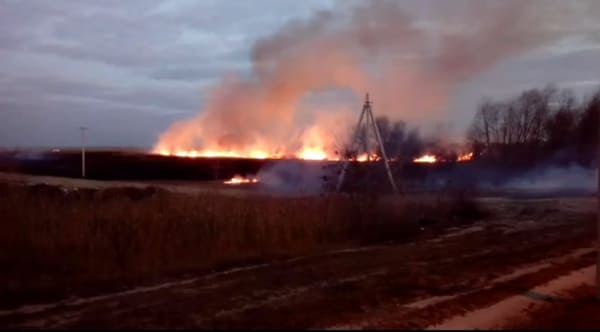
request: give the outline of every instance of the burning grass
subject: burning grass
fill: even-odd
[[[260,261],[317,253],[336,248],[402,240],[424,234],[419,229],[424,225],[440,227],[479,218],[479,213],[470,215],[464,211],[479,211],[477,206],[464,197],[447,195],[401,198],[381,197],[370,195],[342,195],[295,198],[259,197],[227,197],[214,194],[192,195],[177,194],[158,189],[113,188],[104,190],[81,189],[74,191],[43,185],[29,187],[2,185],[0,189],[0,213],[2,217],[0,227],[0,264],[4,272],[0,275],[0,294],[5,304],[64,296],[70,292],[96,292],[102,289],[185,274],[218,269]]]

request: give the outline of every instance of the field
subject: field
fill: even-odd
[[[198,182],[157,180],[146,181],[120,180],[104,181],[5,173],[0,173],[0,263],[4,267],[0,280],[0,326],[20,328],[83,328],[88,327],[125,328],[238,328],[242,327],[333,328],[411,328],[469,326],[459,317],[528,292],[565,274],[580,272],[588,279],[594,258],[595,199],[583,196],[537,198],[483,197],[475,192],[457,189],[399,195],[353,193],[294,196],[273,195],[256,190],[225,186],[221,181]],[[483,327],[505,325],[506,321],[486,322]],[[529,326],[525,319],[516,325]]]
[[[261,160],[226,158],[184,158],[166,157],[159,155],[149,154],[144,151],[108,149],[104,150],[97,149],[86,152],[86,177],[90,179],[107,180],[220,180],[230,178],[236,174],[255,174],[260,167],[266,164],[269,160]],[[38,149],[40,150],[17,151],[6,151],[0,152],[0,170],[39,175],[45,175],[77,178],[81,176],[81,152],[77,150],[65,150],[55,151],[48,149]]]
[[[64,293],[70,289],[85,289],[186,273],[309,254],[337,248],[404,240],[420,233],[419,222],[435,223],[436,228],[463,222],[472,222],[484,213],[464,197],[421,196],[399,201],[392,198],[358,195],[339,195],[303,197],[268,197],[260,195],[226,195],[208,191],[201,193],[178,193],[155,187],[112,187],[99,189],[41,184],[25,184],[13,181],[0,187],[3,199],[0,208],[3,219],[0,240],[2,248],[0,262],[6,267],[2,282],[3,294],[11,294],[2,301]],[[81,185],[83,181],[63,180],[63,184],[71,182]]]
[[[98,180],[123,181],[218,181],[229,179],[235,175],[252,175],[265,168],[282,163],[282,160],[231,158],[185,158],[173,157],[150,154],[144,151],[107,149],[103,150],[97,149],[86,152],[86,178]],[[23,151],[0,151],[0,171],[27,174],[77,178],[81,177],[81,152],[77,150],[61,150],[57,152],[46,149]],[[455,168],[464,168],[464,172],[469,173],[469,165],[445,164],[432,165],[416,164],[408,162],[401,165],[395,164],[391,165],[395,171],[403,174],[403,179],[423,179],[427,174],[451,170]],[[335,167],[338,163],[325,161],[305,161],[294,164],[298,167],[312,171],[328,167]]]

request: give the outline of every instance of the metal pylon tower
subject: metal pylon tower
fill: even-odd
[[[368,131],[372,130],[376,139],[377,144],[381,152],[386,169],[389,181],[394,193],[397,193],[397,187],[393,178],[387,155],[381,137],[380,132],[374,117],[372,109],[372,103],[369,98],[369,94],[367,93],[364,105],[357,125],[354,131],[351,143],[350,144],[350,151],[354,151],[358,143],[359,134],[364,120],[365,122],[367,138],[368,138]],[[338,179],[336,190],[339,192],[343,184],[349,163],[349,159],[345,158],[344,159],[341,172]],[[367,151],[368,157],[370,152],[367,145]]]

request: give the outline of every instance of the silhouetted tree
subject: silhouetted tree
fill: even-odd
[[[600,90],[587,99],[585,103],[580,104],[571,90],[559,90],[550,85],[543,89],[533,89],[525,91],[515,98],[500,102],[487,99],[480,104],[467,134],[467,138],[476,154],[490,160],[525,164],[552,158],[557,158],[563,161],[578,161],[588,164],[594,159],[598,138],[598,117],[600,113]]]
[[[600,103],[600,90],[599,90],[588,99],[584,104],[584,109],[582,115],[577,127],[578,137],[578,151],[581,162],[588,165],[593,162],[597,150],[599,130]]]

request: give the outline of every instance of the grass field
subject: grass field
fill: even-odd
[[[234,197],[208,193],[195,195],[176,193],[156,188],[120,188],[67,190],[57,186],[4,184],[0,188],[0,265],[4,268],[0,278],[1,302],[16,303],[28,300],[59,297],[72,292],[93,292],[146,281],[152,281],[197,272],[215,270],[269,260],[317,253],[337,248],[404,240],[422,236],[421,226],[426,224],[429,230],[472,221],[483,216],[478,206],[464,195],[449,193],[436,195],[383,197],[368,195],[332,195],[296,198],[284,197]]]

